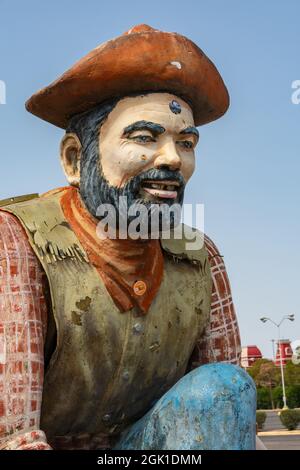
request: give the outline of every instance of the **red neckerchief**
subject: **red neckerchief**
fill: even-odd
[[[125,312],[136,306],[140,314],[146,314],[159,289],[162,280],[164,263],[163,256],[159,240],[101,239],[97,236],[96,229],[99,221],[92,216],[85,207],[80,197],[79,191],[74,187],[65,188],[60,201],[63,212],[68,222],[83,246],[92,265],[96,268],[104,283],[107,290],[118,308],[121,312]]]

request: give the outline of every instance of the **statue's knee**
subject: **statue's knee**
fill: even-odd
[[[225,363],[213,363],[195,369],[184,377],[185,384],[183,384],[182,391],[186,399],[190,399],[195,402],[197,400],[199,405],[202,401],[206,404],[205,407],[210,403],[211,407],[219,401],[225,402],[227,400],[245,405],[246,402],[249,407],[255,409],[256,405],[256,387],[251,377],[240,367]]]
[[[256,398],[255,386],[250,376],[242,368],[223,363],[216,363],[197,368],[179,380],[166,394],[162,396],[154,406],[129,432],[124,438],[123,448],[131,448],[126,445],[130,441],[134,441],[135,448],[152,449],[255,449],[255,420]]]

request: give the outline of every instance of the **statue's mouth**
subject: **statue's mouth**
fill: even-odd
[[[178,195],[178,192],[181,186],[179,182],[174,180],[159,180],[144,180],[141,185],[141,191],[146,193],[151,196],[151,199],[176,199]]]

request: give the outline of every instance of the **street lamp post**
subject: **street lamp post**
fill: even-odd
[[[259,319],[264,323],[268,321],[272,323],[277,327],[278,331],[278,339],[279,355],[280,359],[281,377],[283,396],[283,409],[287,408],[286,396],[285,387],[284,376],[283,365],[282,356],[281,345],[280,340],[281,342],[280,333],[280,327],[284,320],[294,321],[294,316],[292,313],[291,315],[287,315],[283,316],[283,317],[279,323],[274,322],[271,318],[267,317],[263,317]]]
[[[272,350],[273,360],[275,360],[275,348],[274,344],[276,340],[275,339],[271,339],[272,345]]]

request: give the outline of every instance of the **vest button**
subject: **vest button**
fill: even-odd
[[[128,380],[129,380],[130,375],[128,371],[129,370],[125,370],[122,375],[123,379],[127,381]]]
[[[107,414],[103,416],[102,419],[104,422],[109,422],[111,419],[111,415],[109,414]]]
[[[137,281],[136,281],[133,286],[133,290],[136,295],[140,296],[144,295],[147,289],[147,287],[145,282],[141,280]]]
[[[139,323],[135,323],[133,327],[133,330],[134,334],[139,334],[143,331],[143,327],[142,324]]]

